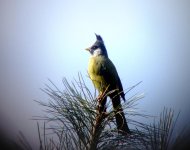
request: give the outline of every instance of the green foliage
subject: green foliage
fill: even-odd
[[[62,150],[110,150],[108,149],[119,150],[125,149],[134,150],[162,150],[177,149],[182,147],[181,144],[184,139],[182,135],[174,138],[172,136],[175,126],[177,120],[174,116],[174,111],[170,109],[164,109],[160,116],[158,121],[154,120],[154,123],[149,125],[133,120],[132,116],[138,116],[146,118],[151,116],[143,114],[137,112],[135,108],[139,99],[143,98],[143,94],[137,94],[128,99],[123,105],[123,109],[128,122],[131,128],[132,134],[124,135],[117,132],[114,117],[114,112],[110,103],[107,104],[107,113],[106,115],[98,113],[97,108],[98,104],[96,92],[92,93],[86,85],[83,77],[79,73],[78,79],[70,83],[64,78],[63,83],[64,90],[60,90],[50,79],[50,85],[46,85],[46,89],[42,89],[50,98],[48,102],[40,101],[37,102],[45,108],[46,116],[38,118],[36,119],[44,120],[43,132],[42,134],[38,123],[38,129],[40,146],[39,150],[55,150],[53,149]],[[49,138],[47,131],[50,131],[57,136],[57,139]],[[127,90],[127,93],[138,85],[139,83]],[[50,127],[46,127],[47,123]],[[185,137],[189,137],[188,133]],[[184,144],[188,145],[188,141]]]
[[[96,91],[93,95],[86,85],[83,77],[79,74],[79,80],[71,83],[69,83],[64,77],[63,82],[64,89],[62,92],[51,80],[50,82],[52,86],[46,85],[46,88],[42,90],[51,98],[48,103],[43,102],[39,102],[40,105],[45,106],[48,115],[44,118],[40,118],[50,122],[54,122],[55,126],[51,128],[58,137],[59,140],[56,145],[54,141],[54,145],[59,149],[77,149],[81,150],[88,149],[105,149],[109,147],[114,149],[118,148],[125,147],[130,143],[132,138],[128,135],[120,135],[115,128],[114,112],[109,102],[107,105],[108,111],[106,117],[102,114],[99,114],[97,110],[98,102],[96,98]],[[142,116],[138,114],[132,111],[132,107],[135,106],[136,101],[143,97],[143,94],[138,94],[130,98],[124,106],[124,108],[130,110],[128,115],[130,114]],[[134,123],[138,124],[137,122],[133,122]],[[132,122],[132,120],[128,121]],[[127,111],[124,112],[127,113]]]

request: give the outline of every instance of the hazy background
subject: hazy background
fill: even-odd
[[[62,88],[61,83],[63,77],[67,77],[70,81],[77,77],[78,71],[87,76],[87,68],[88,60],[90,55],[84,49],[92,45],[96,41],[94,32],[101,35],[105,42],[109,56],[114,63],[117,69],[125,89],[135,84],[140,81],[144,81],[141,85],[137,87],[136,91],[145,92],[145,97],[138,105],[139,109],[145,111],[150,114],[159,115],[164,106],[174,108],[176,112],[181,111],[180,123],[185,125],[189,118],[190,110],[190,27],[190,1],[186,0],[162,0],[158,1],[146,0],[142,1],[132,0],[119,0],[115,1],[107,0],[100,0],[92,1],[86,0],[80,1],[75,0],[45,1],[33,0],[29,1],[23,0],[0,0],[0,120],[0,128],[14,136],[16,135],[18,130],[22,130],[28,139],[34,143],[37,137],[36,121],[29,120],[34,116],[42,114],[42,109],[33,99],[47,101],[47,96],[39,90],[48,82],[48,77],[58,86]],[[92,83],[87,79],[90,88],[93,88]],[[126,98],[130,97],[126,94]]]

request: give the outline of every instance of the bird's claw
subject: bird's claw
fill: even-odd
[[[102,98],[103,100],[104,95],[102,94],[101,94],[97,97],[97,101],[100,102],[101,102]]]

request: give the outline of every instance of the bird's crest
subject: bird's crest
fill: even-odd
[[[102,38],[99,34],[98,36],[95,32],[96,38],[97,40],[103,43],[104,43]]]

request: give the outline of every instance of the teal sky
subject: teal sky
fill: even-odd
[[[147,0],[143,1],[133,0],[119,0],[115,1],[107,0],[95,0],[97,1],[84,0],[40,1],[36,0],[30,1],[20,0],[16,1],[12,0],[0,0],[0,74],[0,115],[2,122],[2,127],[8,130],[23,130],[31,140],[35,135],[29,133],[37,133],[36,128],[36,122],[29,120],[34,116],[42,113],[42,108],[32,100],[34,99],[47,101],[47,96],[39,90],[44,87],[44,83],[48,83],[47,79],[50,78],[54,83],[60,87],[62,78],[65,77],[71,80],[77,77],[78,71],[87,76],[87,65],[90,54],[83,49],[92,45],[96,41],[94,33],[100,34],[103,38],[110,58],[115,65],[122,81],[124,90],[140,81],[144,82],[133,92],[145,92],[145,97],[138,105],[139,109],[155,115],[159,114],[164,106],[173,108],[177,111],[181,110],[182,122],[187,119],[189,115],[190,81],[190,22],[190,2],[187,0],[163,0],[157,1]],[[89,87],[93,88],[92,83],[87,80]],[[130,97],[126,94],[126,98]]]

